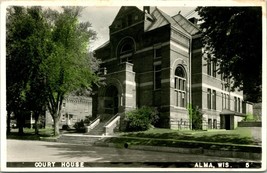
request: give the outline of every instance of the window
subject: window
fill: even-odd
[[[216,92],[217,91],[213,90],[212,95],[212,109],[216,110]]]
[[[213,129],[217,129],[217,120],[215,118],[213,121]]]
[[[211,109],[211,89],[208,89],[207,92],[207,108],[210,109]]]
[[[238,98],[238,112],[241,112],[240,106],[241,102],[240,103],[240,98]]]
[[[133,49],[133,48],[132,44],[127,43],[123,45],[121,49],[121,53],[120,51],[121,55],[123,54],[130,53]]]
[[[228,110],[230,110],[230,96],[231,95],[227,94],[228,100]]]
[[[181,107],[185,107],[186,105],[186,81],[184,69],[180,66],[178,66],[175,71],[174,83],[175,95],[176,106]]]
[[[224,95],[225,94],[221,93],[222,97],[222,109],[224,109]]]
[[[225,93],[224,95],[224,109],[228,108],[227,107],[227,98]]]
[[[154,89],[160,89],[161,87],[161,64],[157,64],[159,65],[154,65]]]
[[[208,129],[212,129],[212,119],[208,119]]]
[[[234,106],[236,112],[237,110],[237,99],[238,98],[234,97]]]
[[[127,43],[125,43],[121,48],[119,53],[120,55],[120,63],[128,62],[132,63],[132,58],[134,49],[133,44]]]
[[[132,25],[132,18],[133,18],[131,14],[130,14],[127,16],[128,26]]]
[[[211,61],[209,60],[207,60],[207,74],[210,75],[211,75]]]
[[[161,47],[159,47],[157,46],[154,50],[154,58],[161,58],[162,54],[162,52]]]
[[[212,76],[215,77],[216,77],[216,72],[217,74],[216,67],[216,63],[217,65],[216,61],[212,61]]]

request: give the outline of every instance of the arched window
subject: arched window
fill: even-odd
[[[120,54],[121,55],[125,54],[130,53],[133,51],[133,45],[128,43],[127,43],[123,45],[121,49]]]
[[[178,66],[175,70],[174,83],[176,106],[181,107],[186,107],[186,77],[185,72],[183,68],[184,67]]]
[[[117,53],[120,59],[120,63],[128,62],[132,63],[132,57],[135,50],[134,41],[132,39],[126,38],[126,39],[122,41],[122,42],[118,48],[118,52]]]

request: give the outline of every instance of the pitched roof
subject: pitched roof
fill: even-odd
[[[109,40],[107,41],[95,49],[95,51],[96,51],[105,47],[109,45],[110,41]]]
[[[151,13],[152,15],[156,20],[152,23],[150,27],[148,27],[147,31],[150,31],[166,25],[169,24],[170,24],[175,28],[180,31],[184,33],[187,33],[185,29],[180,26],[179,23],[177,23],[174,19],[164,12],[157,8],[155,8],[155,10]]]
[[[185,31],[191,35],[193,35],[201,31],[200,30],[195,24],[194,24],[188,20],[183,16],[180,14],[178,14],[172,17],[172,19],[176,21]]]
[[[166,25],[169,24],[176,29],[188,35],[193,35],[199,32],[200,32],[200,30],[196,25],[192,23],[183,16],[180,14],[178,14],[172,17],[167,14],[156,7],[155,9],[151,14],[156,20],[153,22],[151,24],[145,31],[150,31]]]

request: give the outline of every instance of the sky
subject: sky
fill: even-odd
[[[92,29],[97,32],[97,40],[91,43],[90,48],[92,50],[93,50],[100,46],[104,43],[109,40],[109,27],[112,23],[118,12],[121,7],[119,6],[93,6],[88,7],[85,7],[80,18],[81,21],[84,22],[89,21],[92,25]],[[177,14],[180,10],[182,15],[186,15],[192,13],[190,12],[194,11],[195,7],[178,7],[180,6],[174,7],[167,7],[160,6],[156,7],[158,8],[171,16]],[[142,10],[143,9],[142,5],[137,7]],[[188,16],[189,17],[193,15]]]

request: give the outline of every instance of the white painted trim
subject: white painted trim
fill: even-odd
[[[108,73],[102,76],[109,76],[110,75],[119,73],[124,72],[134,73],[135,75],[135,72],[127,70],[123,70],[121,71],[117,71],[112,73]]]
[[[225,91],[219,88],[215,87],[211,85],[209,85],[205,83],[196,83],[198,84],[194,84],[190,87],[194,88],[199,87],[205,88],[209,88],[213,90],[215,90],[222,93],[229,94],[229,92],[227,91]],[[235,96],[241,98],[243,101],[243,95],[240,95],[233,92],[230,92],[231,97],[232,96]]]
[[[168,78],[166,79],[161,79],[161,83],[169,83],[170,81],[170,79]]]
[[[144,52],[149,51],[154,49],[154,46],[151,46],[138,50],[134,53],[132,55],[138,54]],[[110,62],[115,60],[118,58],[115,57],[113,58],[102,61],[102,63]],[[165,42],[161,44],[161,47],[165,46],[170,45],[170,42]],[[130,54],[125,54],[128,55]]]
[[[163,63],[161,61],[157,61],[152,64],[157,65],[159,65]]]
[[[141,83],[138,85],[141,87],[149,86],[153,85],[153,82],[149,81],[151,82],[147,82]]]
[[[113,58],[102,61],[102,63],[105,63],[113,61],[117,59],[116,57],[114,58]]]

